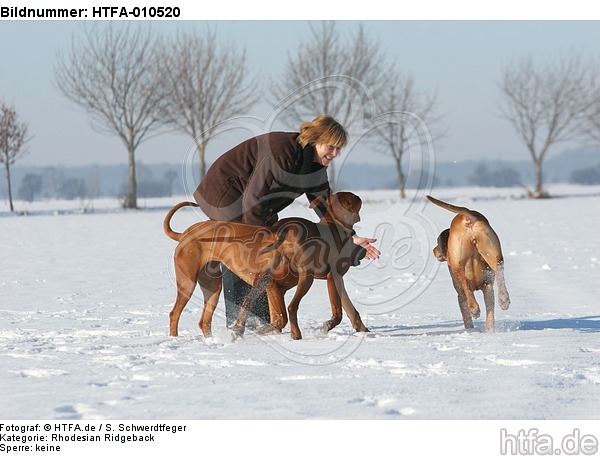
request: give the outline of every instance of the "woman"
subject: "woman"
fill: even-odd
[[[207,216],[212,220],[233,221],[262,226],[272,226],[278,219],[278,213],[304,193],[311,203],[315,198],[331,194],[326,168],[348,142],[347,131],[330,116],[320,116],[309,122],[302,123],[299,132],[272,132],[246,140],[224,154],[215,161],[194,193],[194,197]],[[251,287],[224,267],[223,272],[223,285],[226,308],[227,326],[234,324],[241,305]],[[354,243],[366,249],[366,259],[377,259],[381,253],[371,244],[377,240],[354,236]],[[269,322],[268,304],[265,294],[254,306],[253,313],[264,321]],[[327,208],[318,205],[315,210],[320,218]]]

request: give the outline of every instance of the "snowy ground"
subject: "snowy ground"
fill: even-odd
[[[197,326],[202,304],[197,295],[182,314],[179,338],[168,337],[168,315],[175,297],[171,256],[176,243],[162,233],[162,221],[169,207],[182,199],[140,201],[141,211],[119,211],[117,201],[17,203],[17,209],[29,211],[27,216],[11,216],[4,202],[0,207],[0,413],[2,419],[562,419],[600,419],[600,239],[600,187],[549,187],[557,198],[539,201],[523,200],[521,189],[437,189],[432,193],[439,198],[484,212],[501,238],[506,262],[506,281],[513,303],[508,311],[497,310],[497,332],[486,335],[479,319],[473,332],[465,332],[446,265],[438,265],[430,252],[438,232],[450,225],[452,214],[430,204],[400,202],[394,192],[359,192],[365,202],[358,234],[378,236],[383,258],[349,271],[346,287],[372,333],[355,335],[347,319],[327,336],[318,331],[330,312],[324,282],[317,282],[300,306],[301,341],[290,340],[288,327],[282,335],[261,337],[248,333],[245,339],[234,342],[225,326],[222,303],[213,323],[214,337],[205,341]],[[175,215],[173,226],[180,230],[202,217],[188,208]],[[283,214],[315,218],[300,200]]]

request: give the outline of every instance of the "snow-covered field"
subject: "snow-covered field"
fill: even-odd
[[[214,338],[205,341],[197,326],[202,305],[198,294],[183,312],[178,339],[168,336],[168,315],[175,297],[172,258],[175,242],[163,235],[162,220],[170,207],[183,198],[141,201],[142,211],[119,211],[117,201],[17,203],[17,209],[29,212],[26,216],[10,215],[5,202],[0,207],[0,419],[593,419],[600,419],[600,237],[600,187],[550,186],[554,199],[535,201],[524,199],[522,189],[434,189],[433,196],[485,213],[502,240],[506,264],[506,282],[513,303],[508,311],[497,310],[497,331],[493,334],[483,333],[483,320],[476,321],[476,331],[465,332],[446,265],[437,263],[430,253],[438,233],[449,225],[452,214],[428,203],[398,200],[395,192],[358,192],[365,202],[358,234],[377,237],[382,259],[353,268],[346,277],[347,288],[371,333],[355,335],[347,318],[327,336],[319,333],[319,325],[328,318],[330,310],[324,282],[318,280],[300,306],[299,318],[304,340],[292,341],[287,327],[281,335],[258,337],[251,332],[234,343],[224,323],[224,308],[221,302],[213,323]],[[173,226],[180,231],[204,216],[188,208],[174,215]],[[299,200],[282,214],[315,217]]]

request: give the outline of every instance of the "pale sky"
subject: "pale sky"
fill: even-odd
[[[532,55],[537,61],[548,62],[574,50],[590,58],[600,59],[600,21],[492,21],[471,19],[467,21],[395,20],[391,21],[367,20],[363,22],[368,34],[379,40],[390,60],[397,62],[399,68],[412,74],[419,89],[437,92],[439,111],[444,114],[443,124],[447,129],[447,136],[436,144],[436,159],[442,161],[462,160],[472,158],[530,159],[509,124],[498,116],[498,83],[503,66],[513,60]],[[0,99],[15,105],[21,118],[29,123],[33,136],[28,157],[19,160],[18,165],[74,165],[127,163],[127,153],[119,139],[102,135],[91,129],[88,115],[79,111],[57,91],[52,80],[57,51],[67,51],[73,36],[80,34],[83,23],[79,21],[0,21]],[[289,53],[294,53],[309,30],[308,22],[273,19],[266,21],[152,21],[155,32],[172,33],[179,28],[203,28],[209,23],[216,29],[218,36],[231,41],[246,49],[251,69],[264,80],[281,74]],[[177,163],[184,160],[192,139],[178,133],[169,133],[143,143],[138,150],[138,160],[144,163],[170,162]],[[212,158],[238,142],[236,138],[221,137]],[[350,161],[384,163],[386,159],[379,155],[354,155]],[[271,107],[262,104],[247,115],[261,118],[266,117]],[[355,30],[357,21],[339,21],[337,27],[344,33]],[[45,2],[45,6],[61,7],[60,2]],[[558,145],[555,154],[573,145]]]

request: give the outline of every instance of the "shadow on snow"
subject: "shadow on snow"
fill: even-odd
[[[464,333],[481,333],[485,332],[484,321],[474,321],[475,328],[471,330],[466,330],[461,320],[454,320],[435,324],[413,325],[394,325],[374,326],[370,328],[372,336],[402,337],[427,336],[435,336],[454,335]],[[570,329],[585,332],[600,332],[600,315],[596,316],[589,316],[565,318],[561,318],[546,320],[519,321],[511,320],[496,320],[496,333],[520,331],[563,329]]]
[[[535,330],[558,329],[572,329],[584,332],[600,332],[600,315],[590,316],[564,318],[560,318],[548,320],[528,321],[523,321],[520,323],[519,330]]]

